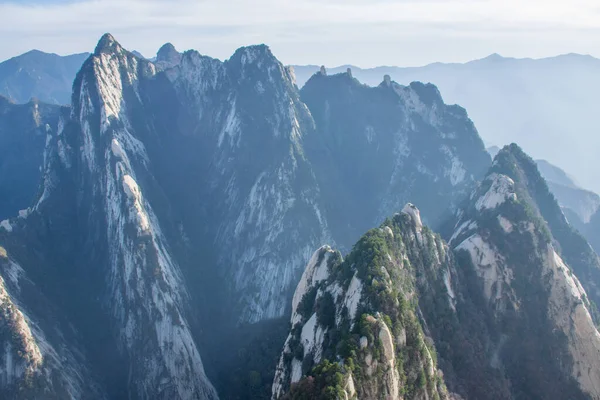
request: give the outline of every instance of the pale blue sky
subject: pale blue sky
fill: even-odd
[[[325,64],[330,66],[349,63],[361,66],[390,65],[413,66],[437,61],[460,62],[482,57],[495,52],[507,56],[536,58],[572,52],[600,56],[600,2],[593,0],[297,0],[42,0],[0,1],[0,33],[3,43],[0,47],[0,60],[20,54],[33,48],[61,54],[91,51],[103,32],[110,32],[127,48],[152,56],[161,44],[170,41],[180,50],[194,48],[205,54],[223,59],[229,57],[238,46],[266,42],[283,62],[291,64]]]

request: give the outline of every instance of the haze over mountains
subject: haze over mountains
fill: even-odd
[[[45,53],[37,50],[33,50],[29,52],[0,63],[0,94],[17,103],[25,103],[34,98],[44,102],[63,105],[70,104],[72,83],[84,60],[88,57],[90,53],[77,54],[66,56]]]
[[[369,85],[376,85],[386,73],[403,85],[413,81],[432,82],[439,88],[446,103],[460,105],[466,108],[484,141],[501,146],[515,141],[536,159],[545,159],[574,175],[584,188],[600,193],[600,166],[597,161],[596,149],[600,147],[600,123],[594,116],[600,105],[600,100],[596,94],[600,89],[600,60],[590,56],[571,54],[537,60],[506,58],[495,54],[486,58],[462,64],[449,64],[437,63],[421,67],[379,67],[371,69],[362,69],[351,66],[353,75],[362,82]],[[294,66],[298,83],[301,87],[307,78],[320,68],[314,66]],[[345,72],[348,66],[328,69],[331,74]]]
[[[224,62],[165,44],[152,62],[124,49],[112,35],[106,33],[73,79],[70,106],[1,101],[0,140],[8,157],[0,169],[0,189],[9,198],[0,207],[0,282],[0,397],[11,399],[312,399],[600,399],[600,313],[600,258],[560,210],[572,209],[575,215],[587,216],[577,204],[582,190],[551,165],[535,162],[515,144],[501,148],[492,160],[465,108],[446,104],[436,85],[414,81],[404,86],[383,74],[374,85],[365,85],[352,73],[315,72],[299,90],[290,67],[284,66],[265,45],[242,47]],[[552,182],[576,191],[572,197],[560,194],[558,204],[541,172]]]

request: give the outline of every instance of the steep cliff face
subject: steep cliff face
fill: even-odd
[[[594,277],[598,270],[597,258],[586,242],[568,226],[558,206],[532,161],[516,145],[510,145],[497,155],[489,174],[464,208],[451,241],[452,246],[463,261],[462,268],[473,269],[478,278],[472,282],[483,292],[483,305],[478,308],[490,315],[488,330],[493,333],[487,340],[492,350],[492,363],[511,382],[512,397],[555,398],[599,398],[600,366],[600,337],[592,317],[597,311],[594,304],[598,281]]]
[[[300,95],[291,74],[264,45],[241,48],[225,63],[190,51],[180,54],[171,46],[163,47],[155,64],[126,51],[109,35],[104,36],[75,79],[72,106],[48,112],[57,126],[47,129],[41,116],[31,125],[44,136],[43,183],[34,204],[0,223],[0,310],[4,315],[1,329],[0,394],[10,398],[217,398],[205,371],[202,356],[211,360],[211,378],[230,371],[218,362],[236,352],[232,339],[246,332],[236,324],[262,321],[288,313],[292,289],[309,261],[292,300],[292,327],[280,359],[273,388],[274,397],[318,396],[324,392],[346,398],[451,398],[459,395],[469,398],[598,398],[598,333],[593,323],[600,295],[599,260],[584,239],[571,229],[532,161],[514,146],[500,152],[487,177],[468,198],[490,160],[464,110],[443,104],[436,87],[416,83],[404,88],[387,79],[377,88],[362,86],[348,74],[314,76]],[[459,203],[464,198],[450,243],[456,254],[420,220],[437,223]],[[364,235],[346,257],[326,247],[309,257],[323,242],[348,249],[361,232],[402,207],[403,211]],[[270,378],[250,370],[255,387]],[[422,203],[423,215],[413,206],[401,207],[408,199]],[[36,102],[22,108],[36,115]]]
[[[590,249],[590,258],[573,258],[573,246],[579,243],[566,223],[559,208],[533,163],[519,148],[513,145],[501,151],[487,175],[461,207],[449,247],[437,236],[422,225],[420,212],[413,206],[406,206],[400,214],[363,236],[346,258],[326,247],[316,252],[307,267],[294,296],[290,332],[284,347],[273,386],[273,398],[298,398],[336,393],[339,398],[446,398],[453,396],[482,399],[517,399],[521,398],[574,399],[599,398],[600,366],[600,335],[594,323],[597,311],[587,287],[593,292],[598,281],[579,281],[578,273],[592,275],[597,267]],[[384,326],[389,329],[393,352],[387,350],[388,334]],[[386,367],[391,359],[396,367]]]
[[[189,296],[180,267],[166,238],[152,203],[161,193],[151,171],[152,165],[138,130],[140,121],[130,118],[132,111],[144,106],[140,87],[157,72],[153,65],[128,53],[109,35],[105,35],[99,43],[94,54],[86,61],[74,84],[73,106],[70,115],[64,115],[57,133],[49,135],[43,186],[37,204],[28,211],[28,218],[22,229],[13,232],[15,237],[25,237],[40,256],[38,260],[47,264],[42,267],[33,265],[32,256],[18,249],[24,265],[40,274],[42,268],[54,275],[46,290],[68,302],[98,302],[100,306],[90,307],[89,313],[95,317],[108,316],[109,326],[98,329],[114,337],[117,349],[113,349],[126,364],[126,375],[122,375],[118,383],[128,395],[138,398],[216,398],[216,394],[205,374],[200,356],[188,319]],[[73,294],[57,294],[61,285],[77,286]],[[90,329],[73,310],[73,322],[85,331]],[[71,274],[75,277],[90,276],[78,282],[60,281]],[[59,248],[51,248],[58,239],[73,243],[59,243]],[[88,346],[94,348],[92,337],[88,337]],[[14,241],[9,239],[7,247],[14,246]]]
[[[67,308],[69,318],[83,332],[87,349],[111,390],[110,395],[140,398],[212,398],[217,396],[205,374],[197,345],[202,329],[197,316],[214,324],[208,335],[218,336],[236,320],[253,321],[283,315],[292,282],[297,279],[300,269],[315,248],[328,237],[326,220],[319,210],[319,190],[302,148],[302,138],[314,129],[309,111],[300,101],[290,72],[277,61],[266,46],[243,47],[224,63],[189,51],[159,72],[155,65],[124,50],[111,36],[105,34],[75,80],[72,110],[64,109],[57,132],[48,132],[43,183],[38,200],[18,218],[2,222],[6,246],[38,282],[51,274],[43,290]],[[103,321],[100,328],[92,329],[92,321]],[[166,54],[162,61],[173,60]]]
[[[18,215],[18,211],[29,207],[36,196],[41,181],[44,150],[47,134],[56,133],[60,111],[60,107],[46,104],[33,100],[26,104],[15,104],[0,95],[0,220],[4,220]]]
[[[192,51],[185,53],[179,66],[166,72],[180,104],[189,104],[179,126],[183,135],[204,155],[199,158],[181,146],[177,154],[188,154],[194,173],[184,187],[172,187],[178,192],[189,192],[189,185],[194,176],[201,176],[201,185],[191,182],[198,197],[206,200],[203,205],[182,203],[181,207],[189,216],[186,224],[196,240],[214,242],[215,268],[222,271],[224,279],[232,283],[232,289],[239,296],[243,320],[252,322],[283,315],[292,282],[298,278],[301,267],[309,257],[311,250],[328,238],[327,222],[320,209],[320,194],[314,175],[302,147],[305,136],[312,134],[314,124],[306,107],[300,100],[289,71],[277,60],[265,45],[239,49],[225,64]],[[205,224],[207,230],[198,229]]]
[[[65,56],[46,53],[37,50],[33,50],[0,63],[0,94],[18,103],[24,104],[35,98],[47,103],[65,105],[70,103],[72,83],[83,62],[87,59],[89,53],[76,54]]]
[[[307,139],[306,147],[324,196],[329,202],[326,211],[330,217],[330,225],[339,243],[348,249],[361,234],[401,208],[407,202],[418,204],[426,222],[436,227],[450,208],[454,208],[484,174],[490,163],[490,158],[465,110],[458,106],[445,105],[436,86],[416,82],[406,86],[399,85],[387,78],[377,87],[369,87],[361,84],[348,73],[329,76],[319,72],[311,78],[301,91],[303,101],[307,104],[317,124],[317,134]]]
[[[97,378],[92,374],[87,360],[83,355],[80,340],[72,329],[61,325],[62,316],[48,301],[28,277],[25,272],[10,256],[3,247],[0,247],[0,344],[0,393],[5,399],[22,398],[74,399],[106,398]]]
[[[253,322],[284,315],[289,295],[313,249],[326,242],[349,248],[359,234],[410,200],[422,202],[426,220],[437,221],[473,183],[489,161],[471,122],[461,108],[444,105],[435,86],[416,84],[404,88],[388,80],[378,88],[365,87],[343,74],[338,77],[315,76],[300,97],[291,71],[282,65],[265,45],[241,48],[225,63],[190,51],[181,54],[169,43],[161,48],[154,64],[108,42],[100,44],[94,63],[86,62],[75,84],[73,117],[64,118],[63,126],[83,133],[81,145],[58,141],[59,158],[79,145],[87,154],[73,169],[93,170],[108,159],[95,148],[98,135],[100,150],[108,147],[103,130],[115,130],[115,155],[123,148],[130,164],[140,163],[144,170],[133,175],[124,170],[128,182],[138,185],[160,223],[164,236],[188,281],[208,298],[217,296],[235,310],[234,320]],[[95,105],[93,85],[84,76],[98,75],[99,93],[107,102]],[[346,90],[354,93],[349,104],[344,104]],[[78,186],[96,173],[80,175]],[[140,215],[146,213],[140,203]]]
[[[273,384],[273,398],[326,398],[318,396],[336,394],[337,398],[394,399],[442,399],[455,398],[446,389],[443,374],[438,368],[436,352],[419,304],[420,290],[427,291],[443,299],[443,306],[449,310],[455,308],[454,269],[452,254],[440,238],[421,224],[419,210],[408,204],[402,212],[362,237],[344,261],[341,254],[328,247],[321,248],[313,255],[294,294],[291,322],[292,329],[286,341]]]

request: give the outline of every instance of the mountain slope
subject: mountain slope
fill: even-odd
[[[545,180],[549,189],[558,202],[566,218],[571,226],[579,231],[593,247],[597,253],[600,251],[600,228],[600,196],[595,193],[580,187],[571,176],[561,169],[544,160],[536,160],[535,162],[540,174]],[[493,157],[500,152],[500,148],[493,146],[486,149]]]
[[[22,55],[10,59],[0,63],[0,94],[18,103],[25,103],[36,97],[41,101],[53,104],[70,104],[72,83],[83,62],[90,55],[86,53],[63,56],[33,50]]]
[[[334,236],[340,245],[347,248],[365,231],[399,209],[407,202],[419,203],[426,221],[436,227],[450,208],[455,207],[462,197],[466,195],[489,166],[490,159],[473,125],[461,107],[444,105],[437,87],[415,82],[408,86],[400,86],[388,78],[377,87],[369,87],[361,84],[348,73],[329,76],[318,72],[307,83],[301,91],[302,98],[309,108],[317,126],[317,134],[306,138],[306,152],[311,160],[324,197],[328,206],[326,210]]]
[[[21,105],[14,104],[0,95],[0,220],[16,216],[20,210],[25,209],[31,204],[37,193],[41,179],[41,170],[47,133],[56,132],[58,125],[60,107],[34,101]]]
[[[126,361],[128,373],[123,374],[111,390],[123,390],[131,396],[139,398],[216,398],[216,394],[205,374],[188,318],[189,297],[179,266],[170,249],[157,216],[150,202],[150,191],[157,186],[148,172],[150,162],[143,145],[136,136],[135,128],[128,119],[126,110],[140,106],[141,100],[138,89],[141,82],[156,73],[154,66],[124,51],[110,35],[104,35],[94,54],[86,61],[74,84],[73,109],[70,115],[64,113],[60,130],[49,138],[43,189],[23,231],[15,230],[12,235],[24,237],[34,254],[40,254],[38,261],[27,253],[16,250],[27,262],[21,263],[25,269],[36,271],[36,260],[46,269],[54,270],[46,291],[62,301],[79,303],[86,306],[88,317],[82,318],[76,306],[69,310],[73,323],[86,334],[87,346],[93,346],[95,336],[105,334],[115,339],[117,346],[110,353]],[[110,321],[107,327],[91,333],[86,318]],[[71,294],[58,293],[65,286],[75,285]],[[55,237],[68,242],[52,248]],[[63,281],[68,275],[74,281]]]
[[[600,334],[594,324],[595,307],[591,300],[596,294],[598,262],[589,248],[586,260],[573,256],[579,240],[564,233],[569,227],[531,159],[514,145],[500,151],[486,177],[462,207],[449,247],[437,236],[421,224],[420,213],[413,205],[407,205],[402,212],[362,237],[346,258],[326,247],[317,251],[309,263],[294,296],[290,331],[281,356],[273,387],[273,398],[298,398],[324,396],[336,393],[338,398],[378,398],[402,394],[403,398],[437,398],[518,399],[522,398],[577,399],[600,398]]]
[[[451,280],[449,266],[451,255],[441,240],[421,225],[418,209],[408,204],[402,214],[384,223],[381,228],[372,230],[362,237],[344,261],[340,253],[324,247],[315,252],[304,273],[294,295],[291,323],[292,329],[286,341],[273,386],[273,398],[326,398],[335,394],[340,398],[430,398],[443,399],[454,398],[447,392],[441,371],[437,370],[435,351],[425,330],[420,307],[414,302],[418,295],[417,284],[425,252],[432,257],[426,265],[442,285],[442,279]],[[446,308],[454,307],[454,299],[444,292]]]
[[[91,373],[89,364],[83,355],[80,340],[72,329],[61,325],[63,318],[41,293],[19,265],[15,263],[3,247],[0,247],[0,330],[0,340],[2,347],[0,354],[0,377],[2,397],[7,399],[20,398],[77,399],[107,398],[96,377]],[[23,307],[26,302],[29,308]]]
[[[496,157],[489,174],[464,208],[451,241],[452,246],[464,260],[474,268],[485,300],[482,308],[491,314],[491,325],[495,333],[495,363],[500,366],[513,385],[513,392],[531,398],[600,398],[600,367],[598,360],[600,349],[600,335],[595,327],[592,315],[597,316],[598,289],[600,265],[597,257],[585,240],[568,225],[558,205],[538,172],[534,162],[514,144],[503,149]]]

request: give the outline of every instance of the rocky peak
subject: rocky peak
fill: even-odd
[[[296,290],[292,307],[291,330],[283,349],[273,385],[273,399],[305,397],[312,398],[322,391],[336,393],[337,398],[399,398],[412,399],[433,398],[448,399],[453,398],[446,388],[442,373],[438,370],[434,348],[424,343],[431,343],[421,311],[414,300],[419,297],[420,291],[413,274],[426,275],[430,286],[438,285],[454,293],[449,267],[451,261],[447,248],[438,237],[416,225],[413,217],[419,213],[413,205],[407,205],[407,214],[398,214],[378,228],[367,232],[355,245],[344,260],[340,253],[325,246],[314,253]],[[455,301],[446,294],[438,293],[448,299],[446,306],[450,311]],[[426,254],[432,255],[426,268],[421,258]]]
[[[596,304],[600,304],[600,260],[582,235],[569,224],[562,211],[557,201],[540,173],[534,160],[530,157],[516,144],[511,144],[503,148],[495,158],[490,173],[504,174],[514,182],[514,189],[518,200],[529,205],[530,214],[541,221],[540,226],[553,240],[554,245],[560,249],[560,253],[564,260],[573,270],[583,284],[590,299]]]
[[[462,208],[451,242],[458,255],[469,259],[468,265],[478,277],[476,284],[481,289],[494,321],[492,330],[502,339],[493,345],[497,348],[494,364],[497,368],[503,368],[514,385],[513,392],[537,393],[535,397],[580,398],[599,398],[600,388],[594,383],[600,380],[600,364],[597,357],[589,355],[600,353],[600,335],[595,328],[594,319],[599,267],[598,259],[584,240],[568,224],[532,160],[515,144],[503,148],[498,154],[487,176],[473,193],[467,205]],[[547,365],[545,369],[525,381],[552,382],[552,385],[514,384],[532,371],[521,370],[524,357],[530,362]],[[557,337],[553,332],[563,332],[564,340]],[[560,355],[545,359],[547,352]],[[532,323],[537,329],[531,332]]]
[[[268,46],[264,44],[260,44],[258,45],[254,45],[242,47],[236,50],[235,52],[228,61],[230,64],[238,66],[242,68],[249,65],[255,65],[259,68],[263,66],[263,64],[276,64],[280,62],[275,57]]]
[[[65,251],[62,255],[66,269],[81,262],[93,269],[103,284],[96,289],[96,300],[111,318],[110,333],[118,343],[114,353],[130,362],[129,369],[130,382],[124,384],[127,392],[143,398],[152,397],[191,399],[217,397],[215,390],[205,374],[199,351],[192,332],[189,310],[189,293],[183,279],[180,261],[176,257],[166,235],[168,225],[159,216],[166,211],[152,201],[154,195],[162,196],[152,169],[152,160],[148,149],[153,143],[146,137],[152,132],[148,127],[153,110],[142,91],[156,72],[153,65],[120,48],[112,36],[104,36],[100,42],[99,49],[84,65],[74,85],[73,113],[65,118],[58,133],[48,140],[48,156],[42,195],[35,210],[41,219],[62,215],[69,227],[58,225],[53,227],[88,243],[94,243],[102,249],[98,252],[84,251],[80,262],[75,251]],[[84,218],[78,220],[66,208],[72,208]],[[141,119],[133,109],[147,111]],[[64,207],[57,207],[56,203],[65,203]]]
[[[119,53],[123,51],[122,47],[110,33],[105,33],[100,39],[95,49],[94,54],[98,56],[99,55],[105,53]]]
[[[173,44],[169,43],[166,43],[158,50],[156,58],[156,62],[157,66],[162,67],[162,69],[174,67],[180,63],[182,58],[182,54],[177,51]]]
[[[282,95],[287,91],[295,91],[295,77],[292,70],[281,63],[273,54],[268,46],[263,44],[239,48],[225,63],[232,79],[240,83],[246,82],[252,85],[255,90],[262,94],[270,87],[278,92],[277,95]]]

